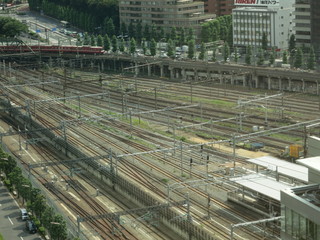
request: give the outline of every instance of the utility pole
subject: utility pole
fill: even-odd
[[[207,211],[209,221],[211,217],[210,215],[210,211],[211,201],[210,195],[208,192],[207,201]]]
[[[154,88],[155,100],[155,109],[157,109],[157,87]]]
[[[129,113],[130,127],[130,138],[132,138],[132,112],[130,108]]]
[[[190,81],[190,98],[191,104],[193,101],[193,90],[192,81]]]
[[[180,161],[181,173],[181,177],[183,177],[183,154],[182,141],[180,141]]]
[[[235,170],[236,164],[236,148],[235,150],[236,146],[235,135],[234,132],[232,138],[233,152],[233,166]]]

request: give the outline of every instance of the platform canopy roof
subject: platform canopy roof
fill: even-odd
[[[270,178],[265,175],[259,174],[251,174],[243,176],[232,178],[230,180],[246,188],[264,195],[269,197],[275,200],[280,201],[280,191],[288,188],[292,188],[293,186],[291,185],[276,181],[274,178]]]
[[[265,156],[261,157],[247,160],[248,162],[253,163],[257,165],[265,167],[273,171],[278,171],[279,174],[285,176],[295,179],[299,180],[305,183],[308,183],[308,168],[300,165],[298,164],[293,163],[270,156]]]
[[[318,157],[312,157],[308,158],[300,159],[296,161],[297,163],[305,166],[308,168],[312,169],[318,172],[320,172],[320,156],[316,156]]]

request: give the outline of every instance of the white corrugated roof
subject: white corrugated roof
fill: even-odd
[[[302,165],[306,166],[306,167],[314,170],[320,172],[320,156],[316,156],[318,157],[313,157],[297,160],[296,162]]]
[[[251,175],[246,175],[241,177],[231,178],[230,180],[235,182],[247,188],[264,195],[269,197],[278,201],[280,201],[280,191],[288,188],[292,188],[292,185],[291,185],[276,181],[275,179],[269,178],[267,176],[260,174],[249,174]]]
[[[308,168],[300,165],[283,160],[270,156],[265,156],[257,158],[247,160],[247,161],[267,168],[273,171],[278,171],[279,174],[293,178],[301,181],[307,183],[308,181]]]

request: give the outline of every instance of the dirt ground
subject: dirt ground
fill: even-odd
[[[237,148],[236,149],[236,155],[243,157],[252,158],[256,158],[269,155],[271,154],[265,152],[259,151],[253,151]],[[210,145],[213,147],[224,152],[231,153],[233,153],[233,148],[223,144],[212,144],[214,145]],[[203,143],[210,142],[198,137],[189,137],[188,139],[193,142],[198,143]]]

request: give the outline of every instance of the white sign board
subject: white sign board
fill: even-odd
[[[279,0],[235,0],[234,2],[236,6],[275,6],[279,5]]]

